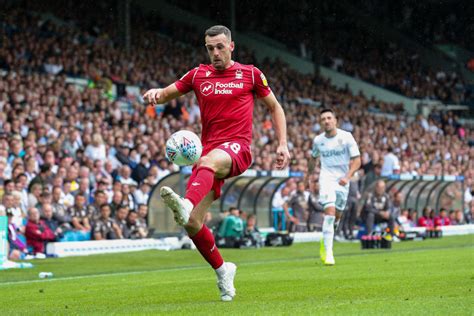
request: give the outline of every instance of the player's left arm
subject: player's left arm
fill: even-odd
[[[345,176],[339,180],[339,184],[345,186],[343,185],[347,185],[354,174],[361,166],[361,163],[360,152],[358,148],[357,144],[355,140],[351,134],[349,134],[348,140],[348,144],[347,146],[350,157],[349,168],[349,170]]]
[[[263,101],[271,113],[273,124],[275,128],[279,144],[277,150],[276,169],[283,169],[287,167],[290,160],[290,156],[287,143],[287,138],[286,119],[284,111],[282,107],[269,87],[267,80],[263,73],[257,68],[253,66],[252,71],[253,90],[257,98]]]
[[[278,139],[278,142],[276,166],[277,169],[283,169],[287,167],[290,160],[290,156],[287,143],[287,138],[286,119],[284,111],[282,107],[276,98],[272,91],[268,95],[260,99],[263,101],[271,113],[276,132],[276,135]]]
[[[345,176],[339,180],[339,184],[344,186],[345,185],[350,182],[350,180],[354,174],[361,166],[361,160],[360,156],[354,156],[356,157],[351,157],[349,164],[349,170]]]

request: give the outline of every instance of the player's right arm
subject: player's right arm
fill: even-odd
[[[154,104],[163,104],[168,102],[182,95],[183,95],[177,88],[175,83],[173,83],[165,88],[151,89],[146,92],[143,96],[144,100],[149,103]]]
[[[195,76],[198,70],[198,66],[188,72],[178,80],[175,83],[171,84],[165,88],[151,89],[146,92],[143,96],[144,100],[149,103],[154,104],[163,104],[168,102],[192,90]]]
[[[313,142],[312,148],[312,152],[311,154],[314,159],[310,159],[308,162],[308,174],[312,174],[314,171],[319,160],[319,149],[315,138]]]

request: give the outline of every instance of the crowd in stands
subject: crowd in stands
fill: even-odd
[[[417,209],[403,207],[406,196],[403,191],[399,191],[395,189],[388,190],[385,181],[377,180],[372,189],[368,190],[367,195],[363,197],[360,189],[363,185],[358,173],[351,181],[348,199],[337,233],[342,238],[349,240],[356,237],[355,233],[370,235],[374,233],[374,229],[386,231],[397,237],[415,227],[423,227],[428,230],[439,230],[442,226],[474,224],[474,201],[471,195],[470,199],[465,199],[465,210],[458,208],[447,209],[442,207],[437,210],[427,206],[420,213]],[[277,192],[272,204],[274,211],[282,211],[275,229],[281,229],[293,232],[301,232],[322,231],[324,209],[319,202],[319,184],[310,181],[291,179]],[[466,192],[473,192],[472,182],[467,181],[468,187]]]
[[[134,32],[132,51],[128,54],[115,42],[116,30],[108,22],[116,20],[108,15],[95,25],[93,11],[89,19],[77,19],[88,6],[74,3],[74,10],[50,10],[63,20],[49,19],[16,6],[4,9],[0,18],[0,187],[1,200],[0,215],[8,215],[11,234],[10,241],[18,256],[27,253],[43,253],[45,241],[123,238],[143,238],[148,235],[146,223],[147,215],[146,203],[152,187],[162,178],[177,169],[165,159],[164,145],[167,138],[176,130],[188,128],[199,133],[199,108],[192,93],[159,108],[146,107],[139,96],[126,93],[115,99],[110,93],[111,83],[137,85],[142,91],[171,83],[192,67],[206,60],[201,34],[185,26],[177,26],[168,21],[143,22]],[[391,153],[399,160],[392,165],[393,172],[404,174],[464,175],[467,179],[474,176],[474,131],[463,127],[452,113],[436,113],[427,118],[420,116],[414,119],[406,116],[401,104],[388,104],[332,87],[330,82],[317,75],[301,75],[279,60],[266,60],[257,64],[267,76],[272,89],[287,113],[289,145],[292,157],[291,169],[306,172],[313,137],[322,130],[318,122],[319,105],[333,107],[338,114],[340,127],[353,133],[362,151],[363,167],[359,175],[376,177]],[[257,104],[254,114],[253,169],[272,169],[275,156],[276,144],[270,116],[262,105]],[[256,62],[251,50],[237,46],[237,61]],[[68,81],[69,77],[80,77],[88,80],[87,86],[79,86]],[[309,182],[317,182],[317,171],[308,177]]]
[[[359,6],[370,15],[377,14],[385,17],[385,22],[391,25],[417,41],[426,44],[456,44],[472,51],[474,50],[474,46],[471,35],[474,30],[474,26],[470,20],[470,13],[474,8],[473,2],[467,1],[445,2],[439,2],[434,5],[424,2],[402,1],[378,3],[376,4],[364,1],[360,1]]]
[[[288,45],[290,50],[303,57],[310,58],[317,53],[323,64],[348,75],[366,81],[411,98],[439,101],[450,104],[471,104],[474,99],[474,92],[456,72],[448,72],[424,65],[418,52],[384,36],[380,36],[376,30],[361,27],[356,14],[350,14],[342,3],[323,1],[316,5],[308,1],[301,1],[293,3],[275,1],[274,10],[263,4],[256,2],[249,2],[236,8],[239,26],[248,32],[255,30]],[[367,18],[378,16],[383,17],[383,22],[388,22],[396,28],[400,28],[417,41],[424,42],[428,41],[438,43],[448,41],[456,43],[465,43],[472,48],[472,32],[467,31],[473,25],[469,21],[470,16],[465,6],[473,6],[464,2],[453,4],[444,3],[444,9],[422,2],[413,2],[401,1],[381,3],[362,1],[356,1],[352,4],[363,12]],[[316,48],[310,41],[317,41]],[[278,9],[282,6],[286,7],[284,11]],[[299,22],[294,24],[295,16]],[[276,18],[280,23],[273,23]],[[314,36],[319,32],[319,37]]]

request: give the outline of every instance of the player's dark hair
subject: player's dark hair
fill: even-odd
[[[220,25],[214,25],[206,30],[205,32],[205,36],[208,36],[213,37],[218,35],[223,34],[230,40],[231,40],[231,31],[226,26]]]
[[[333,114],[334,117],[336,117],[336,115],[334,111],[330,108],[323,108],[320,113],[320,115],[321,115],[328,112]]]

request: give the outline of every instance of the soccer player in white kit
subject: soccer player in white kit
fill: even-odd
[[[323,231],[323,237],[321,241],[320,254],[322,262],[326,265],[334,265],[333,246],[334,233],[335,229],[336,215],[340,218],[341,213],[344,209],[346,204],[349,190],[349,182],[354,173],[360,168],[361,164],[360,153],[356,142],[351,133],[337,128],[337,119],[334,112],[330,109],[323,109],[320,114],[320,123],[325,132],[314,138],[312,150],[312,156],[315,158],[319,157],[321,162],[321,166],[319,178],[320,190],[320,202],[324,209],[325,213],[322,231]],[[309,172],[313,173],[315,166],[315,160],[312,160],[309,165]]]

